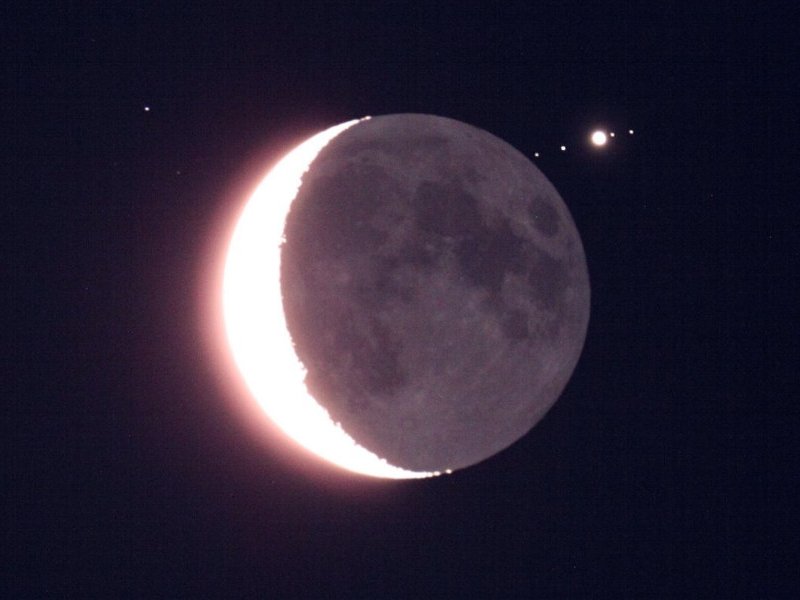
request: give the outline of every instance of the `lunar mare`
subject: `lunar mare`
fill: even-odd
[[[449,118],[409,114],[376,117],[342,130],[317,152],[303,178],[286,219],[279,274],[285,319],[308,391],[340,427],[366,450],[411,473],[426,474],[465,467],[490,457],[526,434],[545,414],[563,391],[578,361],[588,325],[590,289],[583,247],[570,213],[554,187],[526,157],[491,134]],[[277,275],[262,270],[259,276],[266,282]]]
[[[350,121],[317,134],[286,155],[267,175],[248,201],[234,231],[226,258],[223,286],[223,309],[226,332],[235,361],[253,396],[268,416],[288,435],[304,447],[330,462],[354,472],[383,478],[406,478],[427,477],[438,473],[405,469],[394,466],[356,443],[309,394],[305,384],[306,370],[295,353],[284,315],[280,282],[280,251],[286,217],[308,165],[329,140],[359,121]]]

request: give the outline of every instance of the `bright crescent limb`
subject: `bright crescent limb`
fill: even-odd
[[[301,178],[317,155],[331,139],[360,120],[354,120],[330,128],[310,138],[288,153],[267,175],[250,198],[235,228],[226,258],[223,286],[223,309],[226,333],[236,363],[255,400],[280,429],[305,448],[328,461],[353,472],[380,478],[419,478],[433,476],[439,473],[409,471],[392,465],[357,444],[309,393],[304,382],[305,368],[296,355],[284,316],[280,279],[281,245],[286,218],[301,183]]]

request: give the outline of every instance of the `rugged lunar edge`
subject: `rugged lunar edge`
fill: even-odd
[[[514,443],[542,418],[564,389],[581,352],[589,318],[589,281],[582,244],[568,209],[553,186],[531,162],[511,146],[484,131],[450,119],[426,115],[401,114],[364,120],[333,139],[312,162],[286,221],[281,273],[285,313],[297,354],[308,370],[306,383],[310,392],[358,443],[401,468],[430,471],[460,468],[478,462]]]

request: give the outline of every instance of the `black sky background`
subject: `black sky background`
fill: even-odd
[[[791,3],[346,3],[187,4],[181,8],[86,2],[3,9],[4,261],[8,357],[4,371],[4,597],[471,597],[796,597],[797,591],[797,285],[796,281],[797,47]],[[265,445],[242,420],[206,344],[201,306],[209,284],[208,251],[268,166],[309,134],[352,117],[422,111],[481,126],[533,157],[568,204],[584,241],[592,285],[592,313],[584,353],[562,399],[529,435],[497,457],[448,477],[414,482],[376,482],[325,468],[273,442]],[[584,138],[594,125],[635,132],[601,153],[588,150]]]

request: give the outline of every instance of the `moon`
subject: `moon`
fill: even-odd
[[[541,420],[563,391],[579,359],[588,326],[590,287],[583,246],[570,213],[555,188],[523,154],[488,132],[454,120],[430,115],[400,114],[350,121],[317,134],[286,155],[265,178],[248,201],[233,233],[226,260],[223,285],[223,307],[226,332],[234,359],[254,399],[280,428],[311,452],[347,470],[376,477],[403,478],[428,477],[482,462],[515,442]]]

